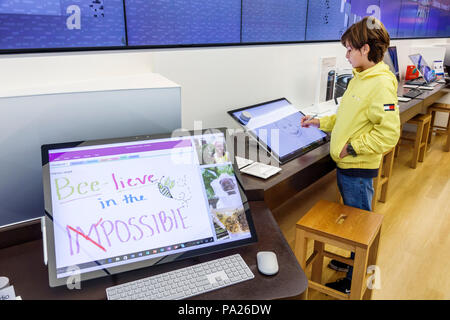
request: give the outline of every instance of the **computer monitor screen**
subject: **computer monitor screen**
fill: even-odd
[[[240,189],[227,143],[225,130],[180,137],[165,136],[152,138],[147,136],[122,139],[68,143],[42,146],[44,191],[45,197],[50,286],[62,285],[75,272],[80,273],[81,279],[85,280],[185,258],[255,242],[256,236],[246,198]]]
[[[447,68],[447,73],[450,74],[449,69],[450,71],[450,45],[449,43],[446,47],[446,51],[444,61],[444,67]]]
[[[427,83],[430,83],[436,80],[436,75],[435,70],[429,67],[429,66],[422,56],[421,54],[414,54],[408,56],[419,71],[422,76]]]
[[[397,48],[395,47],[389,47],[385,54],[384,61],[389,67],[391,71],[396,77],[398,81],[400,81],[399,68],[398,61]]]
[[[300,124],[304,114],[298,110],[285,98],[284,98],[230,111],[227,112],[237,121],[265,148],[281,163],[287,162],[327,142],[328,140],[328,135],[317,128],[312,127],[308,128],[302,128]]]

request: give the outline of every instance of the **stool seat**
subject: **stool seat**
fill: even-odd
[[[383,215],[379,214],[375,214],[371,212],[340,204],[324,200],[321,200],[306,214],[297,222],[297,226],[309,231],[317,233],[329,238],[344,242],[352,246],[357,246],[363,248],[367,248],[372,242],[382,224]]]
[[[411,119],[407,121],[407,123],[414,124],[420,124],[426,121],[427,121],[431,120],[431,116],[428,114],[419,114],[417,115]]]
[[[368,267],[376,265],[383,215],[378,214],[332,202],[321,200],[297,222],[296,227],[295,254],[302,268],[306,270],[307,266],[312,264],[311,279],[308,283],[308,288],[327,294],[339,299],[370,299],[373,291],[368,289],[369,280],[367,274]],[[322,285],[322,272],[324,257],[328,257],[350,265],[354,266],[350,294],[343,293]],[[354,260],[342,256],[325,250],[325,244],[327,244],[355,252]],[[308,240],[314,240],[314,250],[311,256],[307,258],[307,246]],[[307,299],[308,289],[305,294]]]
[[[432,109],[436,109],[434,110],[444,112],[449,112],[450,110],[450,104],[439,103],[435,103],[431,106],[430,106],[428,110]]]

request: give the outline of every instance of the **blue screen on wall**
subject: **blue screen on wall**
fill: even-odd
[[[286,0],[282,1],[276,0],[242,0],[242,42],[277,42],[304,41],[306,28],[307,0]]]
[[[399,20],[401,5],[401,1],[384,0],[380,0],[381,20],[389,33],[394,39],[397,36]]]
[[[348,27],[368,15],[377,17],[384,23],[392,39],[439,37],[450,37],[450,0],[249,0],[48,0],[0,0],[0,49],[1,53],[49,50],[76,50],[109,48],[217,45],[260,43],[273,43],[315,41],[332,41],[339,40]]]
[[[83,47],[107,47],[122,46],[126,44],[123,4],[122,0],[0,0],[0,49],[60,48]]]
[[[188,1],[176,0],[126,0],[125,5],[127,17],[128,43],[131,46],[160,45],[207,44],[240,43],[241,0],[207,0],[192,0]]]
[[[348,18],[346,21],[346,14],[345,10],[347,8],[344,3],[343,5],[341,0],[321,0],[317,1],[309,1],[307,21],[306,40],[310,41],[319,40],[339,40],[342,35],[348,27]]]

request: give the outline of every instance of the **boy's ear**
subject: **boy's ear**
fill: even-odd
[[[366,44],[361,48],[363,49],[363,53],[366,55],[368,55],[370,51],[370,46],[367,44]]]

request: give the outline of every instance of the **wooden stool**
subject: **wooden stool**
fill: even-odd
[[[447,139],[446,144],[444,148],[445,151],[448,152],[450,151],[450,104],[442,103],[435,103],[429,107],[428,112],[431,116],[431,128],[429,132],[428,139],[428,144],[432,143],[431,142],[433,132],[440,133],[444,133],[442,134],[447,135]],[[449,118],[447,122],[447,126],[445,127],[434,125],[435,118],[436,114],[436,112],[439,112],[448,113],[449,117]]]
[[[400,146],[400,142],[401,140],[400,138],[395,148],[395,150],[394,154],[395,158],[397,158],[399,153]],[[400,135],[403,131],[403,124],[401,124],[400,127]]]
[[[400,140],[405,140],[414,142],[413,151],[413,156],[411,162],[410,167],[414,169],[417,167],[417,162],[424,162],[425,153],[427,149],[428,137],[430,128],[431,120],[431,114],[420,114],[407,121],[407,123],[417,125],[417,130],[414,138],[409,138],[403,131]]]
[[[367,267],[376,264],[383,215],[370,212],[332,202],[321,200],[296,223],[296,233],[295,254],[302,268],[306,270],[307,266],[312,263],[312,272],[308,287],[339,299],[349,299],[354,300],[371,299],[372,290],[367,290]],[[322,285],[322,270],[325,256],[354,266],[350,294],[345,294]],[[354,260],[324,250],[325,243],[327,244],[355,252]],[[307,259],[307,245],[308,239],[314,240],[314,253]],[[305,292],[306,299],[309,293]]]
[[[395,147],[390,150],[384,153],[383,154],[378,172],[378,176],[373,179],[373,183],[374,193],[372,200],[372,211],[375,211],[377,202],[379,201],[385,203],[387,198],[387,193],[389,181],[390,177],[391,177],[394,160],[394,155],[396,151]],[[339,203],[343,205],[343,199],[340,193],[338,189]]]
[[[372,211],[374,211],[376,207],[377,201],[384,203],[386,203],[389,180],[392,174],[393,162],[394,164],[395,147],[390,150],[384,153],[381,160],[377,178],[373,178],[373,183],[374,193],[372,201]]]

